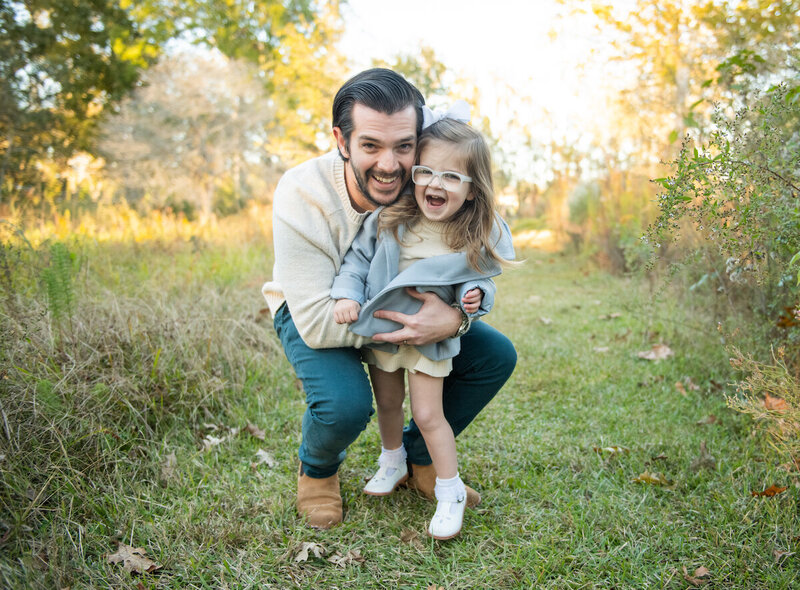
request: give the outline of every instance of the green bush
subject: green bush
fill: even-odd
[[[718,109],[714,117],[715,128],[707,142],[695,146],[687,139],[673,164],[674,172],[670,177],[655,179],[664,189],[658,199],[660,214],[648,232],[650,239],[659,242],[677,237],[683,220],[689,220],[723,262],[719,271],[724,277],[724,289],[758,291],[758,298],[738,298],[739,302],[748,306],[771,328],[767,331],[768,344],[797,351],[800,343],[800,324],[794,318],[794,311],[800,300],[800,291],[794,266],[800,247],[800,106],[797,91],[780,86],[755,98],[731,116]],[[794,366],[800,365],[800,351],[787,361]]]

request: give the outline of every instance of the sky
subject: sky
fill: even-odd
[[[473,116],[489,116],[494,134],[502,137],[512,152],[522,139],[521,128],[526,127],[545,141],[554,136],[579,142],[604,119],[605,94],[613,91],[613,78],[619,74],[608,59],[610,52],[609,40],[594,29],[594,18],[569,13],[569,8],[554,0],[406,0],[402,3],[379,0],[349,0],[341,9],[345,22],[345,34],[339,47],[350,60],[353,73],[371,66],[371,59],[390,59],[399,54],[414,54],[423,45],[433,48],[437,58],[457,75],[477,84],[481,94],[481,104],[473,105]]]
[[[346,32],[339,47],[349,60],[352,74],[372,66],[372,59],[391,60],[399,54],[415,54],[422,45],[433,48],[437,59],[458,77],[464,78],[477,86],[480,92],[480,104],[472,105],[472,117],[489,117],[493,136],[500,138],[502,148],[507,154],[512,176],[541,178],[543,163],[535,164],[525,143],[527,137],[544,144],[554,139],[585,148],[611,125],[606,97],[614,94],[625,74],[610,58],[612,52],[609,38],[597,30],[594,16],[576,14],[558,0],[406,0],[400,3],[381,0],[349,0],[342,8]],[[615,6],[623,8],[633,0],[616,0]]]

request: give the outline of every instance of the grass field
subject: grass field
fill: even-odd
[[[345,523],[327,532],[308,530],[293,511],[303,397],[263,309],[258,286],[270,273],[272,256],[259,232],[241,232],[221,241],[197,239],[155,240],[116,245],[71,242],[74,300],[54,318],[35,278],[47,264],[47,249],[4,248],[7,270],[0,326],[0,478],[0,586],[11,588],[688,588],[790,589],[798,584],[798,475],[781,467],[781,458],[754,429],[750,418],[726,409],[724,394],[734,394],[726,349],[699,301],[651,293],[643,281],[606,275],[575,258],[532,251],[523,252],[526,263],[499,278],[498,303],[488,321],[512,337],[519,354],[518,369],[496,399],[458,440],[461,475],[484,495],[480,507],[468,511],[462,536],[450,542],[432,542],[423,533],[434,506],[405,489],[381,500],[359,492],[380,450],[375,420],[352,447],[340,473],[345,509]],[[121,543],[142,548],[159,569],[137,575],[108,560]],[[638,353],[665,343],[675,354],[661,362],[639,359]],[[788,489],[770,498],[751,495],[774,484]],[[647,472],[668,485],[632,481]]]

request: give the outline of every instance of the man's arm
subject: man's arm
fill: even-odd
[[[290,186],[283,186],[276,193],[273,222],[273,235],[275,251],[275,270],[273,279],[280,284],[293,319],[304,342],[311,348],[330,348],[361,345],[367,340],[350,332],[345,324],[336,324],[333,311],[335,302],[330,296],[330,290],[341,259],[341,232],[345,230],[340,227],[332,228],[330,224],[335,223],[313,200],[304,198],[305,193]]]

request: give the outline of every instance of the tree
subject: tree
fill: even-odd
[[[163,59],[143,76],[144,84],[122,103],[117,114],[104,124],[100,149],[107,160],[107,170],[125,190],[129,200],[145,200],[148,205],[162,206],[168,202],[179,203],[186,202],[199,209],[205,217],[210,215],[218,195],[225,190],[238,202],[251,195],[250,178],[264,179],[270,175],[270,164],[265,147],[267,141],[265,131],[273,115],[263,85],[257,80],[257,72],[252,65],[222,56],[218,52],[191,50]]]
[[[19,193],[30,195],[36,193],[39,176],[36,166],[37,159],[45,158],[62,164],[77,151],[91,148],[102,111],[110,104],[119,99],[135,85],[139,71],[155,57],[157,49],[150,39],[141,35],[138,28],[118,2],[95,0],[0,0],[0,203]]]
[[[274,115],[267,123],[267,148],[274,157],[289,166],[330,147],[330,105],[344,73],[344,61],[334,47],[343,30],[338,1],[318,2],[307,0],[144,0],[130,4],[130,15],[154,35],[164,40],[179,39],[208,48],[215,48],[227,57],[250,63],[258,68],[259,77],[270,99]]]

